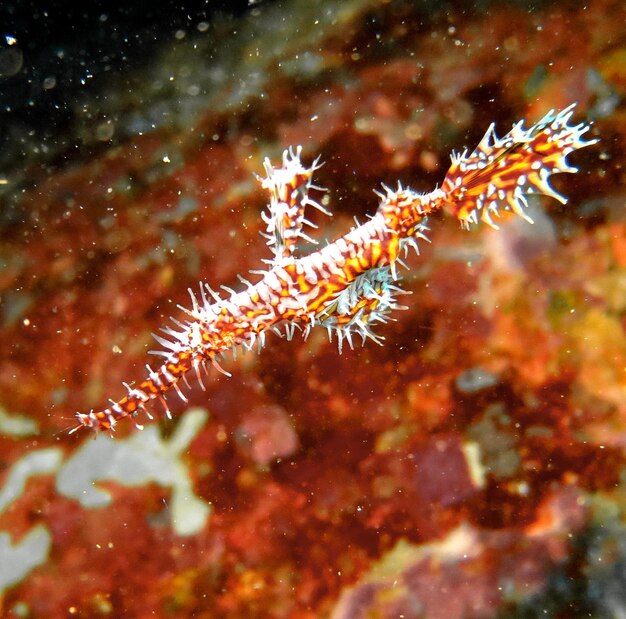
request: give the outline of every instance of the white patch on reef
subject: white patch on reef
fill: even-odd
[[[10,414],[4,409],[0,407],[0,433],[3,434],[14,437],[23,437],[36,435],[38,432],[38,427],[35,421],[23,415],[17,414]]]
[[[31,528],[29,532],[16,544],[12,544],[12,538],[8,532],[0,531],[0,594],[6,589],[20,582],[31,570],[45,562],[48,556],[51,544],[51,535],[42,523]],[[6,509],[23,494],[28,478],[36,475],[43,475],[55,473],[61,465],[63,454],[62,450],[54,448],[48,448],[29,453],[13,464],[0,491],[0,513]]]
[[[147,426],[144,431],[134,433],[125,439],[113,439],[102,433],[94,441],[90,436],[65,464],[57,477],[57,490],[66,496],[76,499],[86,508],[104,507],[112,501],[109,493],[97,487],[97,482],[104,480],[113,480],[124,486],[140,486],[153,482],[172,489],[170,508],[173,528],[177,534],[184,536],[196,534],[203,529],[210,513],[210,506],[194,494],[187,465],[182,461],[181,456],[207,420],[207,411],[198,407],[188,411],[181,419],[173,435],[167,440],[163,439],[157,425]]]
[[[63,454],[62,450],[55,448],[49,448],[31,452],[23,457],[14,464],[7,476],[4,486],[0,491],[0,512],[4,511],[12,502],[19,498],[24,490],[28,478],[34,475],[41,475],[50,474],[56,472],[60,466]]]
[[[51,535],[43,524],[35,525],[16,545],[12,543],[10,535],[5,532],[0,532],[0,593],[19,582],[32,570],[46,561],[51,547]]]

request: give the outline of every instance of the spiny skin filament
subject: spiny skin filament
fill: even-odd
[[[301,229],[310,224],[304,217],[306,206],[331,214],[308,195],[310,189],[319,189],[312,184],[312,174],[319,166],[317,160],[308,168],[300,161],[301,148],[285,150],[280,169],[265,160],[266,177],[259,180],[270,195],[268,213],[262,215],[267,229],[262,233],[273,254],[265,270],[252,272],[261,278],[254,284],[240,277],[246,288],[238,292],[227,288],[223,298],[203,282],[197,295],[190,291],[191,308],[181,308],[187,317],[184,321],[172,319],[177,328],[163,328],[166,337],[154,335],[165,350],[151,352],[164,358],[157,370],[147,366],[147,377],[136,386],[126,385],[128,394],[99,412],[77,413],[78,424],[70,432],[85,427],[112,432],[119,421],[129,416],[133,421],[140,410],[152,419],[147,407],[152,400],[160,400],[168,417],[171,415],[164,396],[174,388],[183,401],[187,400],[180,387],[181,378],[187,383],[187,374],[192,371],[203,389],[202,370],[208,375],[208,364],[229,377],[218,361],[241,345],[246,350],[263,346],[268,329],[291,339],[298,328],[306,338],[314,326],[326,327],[331,337],[336,334],[340,353],[344,340],[352,347],[354,335],[381,344],[383,338],[373,333],[374,324],[388,321],[391,311],[405,308],[396,302],[404,292],[397,284],[397,264],[402,264],[399,253],[418,248],[418,240],[427,240],[427,216],[442,209],[452,214],[466,227],[481,220],[497,228],[494,220],[504,208],[528,220],[526,195],[536,193],[567,201],[548,184],[552,174],[577,171],[566,159],[571,152],[598,142],[581,138],[591,128],[589,124],[568,125],[574,109],[573,105],[558,113],[551,112],[527,130],[520,120],[503,138],[498,138],[492,124],[473,153],[452,154],[452,164],[440,188],[423,195],[399,184],[396,189],[384,187],[376,213],[368,221],[319,250],[301,258],[295,255],[298,239],[312,240]]]

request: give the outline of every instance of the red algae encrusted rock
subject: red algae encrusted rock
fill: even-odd
[[[345,589],[331,615],[332,619],[344,619],[370,616],[371,612],[384,619],[401,616],[426,617],[433,619],[474,619],[497,616],[508,602],[542,593],[550,570],[567,559],[569,548],[568,537],[580,530],[586,520],[584,507],[578,495],[571,488],[554,492],[538,509],[538,521],[528,528],[490,531],[464,526],[451,530],[446,537],[431,543],[416,545],[401,540],[363,575],[355,586]]]
[[[614,589],[625,554],[623,477],[626,422],[625,333],[626,268],[623,155],[626,151],[625,6],[619,1],[553,2],[536,10],[506,3],[470,13],[451,3],[430,14],[411,2],[295,2],[257,6],[238,22],[226,20],[168,42],[144,69],[77,106],[74,153],[33,154],[0,178],[0,288],[2,299],[0,378],[0,562],[31,552],[19,580],[2,579],[1,614],[11,617],[119,616],[234,617],[494,617],[506,610],[563,617],[624,612],[626,601]],[[66,436],[74,413],[122,393],[121,381],[141,378],[151,338],[200,280],[231,286],[269,255],[259,234],[264,197],[252,175],[287,146],[302,144],[304,160],[323,159],[315,181],[328,188],[336,217],[312,216],[330,239],[377,208],[373,189],[400,181],[430,191],[443,178],[451,150],[473,145],[494,120],[500,133],[521,117],[533,122],[549,108],[563,108],[576,99],[580,116],[594,117],[601,144],[571,158],[583,172],[553,183],[571,199],[567,206],[536,200],[536,228],[502,220],[500,230],[459,231],[454,221],[433,220],[431,242],[403,273],[409,309],[379,330],[386,343],[339,353],[322,332],[288,342],[270,336],[265,350],[224,362],[233,378],[214,375],[189,393],[189,406],[170,400],[175,419],[146,429],[141,440],[123,429],[117,439]],[[64,481],[85,477],[85,491]]]

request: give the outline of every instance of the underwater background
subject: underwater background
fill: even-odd
[[[626,617],[626,170],[626,5],[620,1],[534,1],[285,0],[141,7],[94,3],[83,7],[7,2],[0,9],[0,617],[158,617],[421,618],[430,619]],[[189,304],[188,287],[232,285],[271,256],[260,232],[266,197],[254,175],[291,145],[302,145],[305,161],[323,160],[314,181],[327,189],[334,217],[312,212],[317,238],[333,240],[375,211],[381,183],[429,192],[443,181],[452,152],[474,147],[493,121],[500,136],[521,118],[529,124],[576,101],[576,120],[592,121],[599,144],[570,156],[580,173],[554,176],[553,186],[570,199],[566,206],[544,196],[530,199],[534,224],[503,216],[498,232],[483,225],[464,232],[453,218],[432,217],[430,239],[401,273],[408,309],[375,330],[385,341],[338,351],[323,329],[289,341],[270,334],[264,349],[224,361],[231,378],[212,372],[205,387],[185,391],[190,403],[169,398],[174,420],[157,419],[141,431],[122,423],[115,436],[69,433],[76,411],[87,412],[123,395],[122,383],[143,379],[155,333]]]

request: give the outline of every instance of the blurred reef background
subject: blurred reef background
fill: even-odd
[[[415,618],[434,619],[626,617],[626,170],[626,4],[618,0],[481,2],[376,0],[287,0],[141,8],[94,3],[80,9],[8,1],[0,9],[0,613],[10,618],[103,617]],[[452,218],[431,219],[431,241],[402,274],[409,309],[376,330],[386,341],[338,353],[323,331],[290,342],[271,336],[261,354],[247,353],[224,363],[233,376],[211,375],[206,392],[193,388],[188,405],[170,397],[175,419],[150,423],[142,433],[123,423],[115,438],[67,433],[76,411],[88,411],[124,394],[121,382],[142,379],[153,337],[201,281],[232,286],[269,255],[259,231],[266,198],[255,178],[266,155],[277,162],[284,147],[301,144],[305,160],[323,159],[315,181],[328,189],[332,220],[314,212],[319,239],[334,239],[375,210],[381,181],[430,192],[445,176],[451,151],[475,146],[493,120],[500,136],[521,118],[533,123],[549,110],[576,102],[578,118],[592,120],[599,144],[570,157],[581,173],[554,177],[553,186],[571,199],[565,206],[545,197],[532,200],[533,225],[504,217],[499,232],[482,226],[465,233]]]

